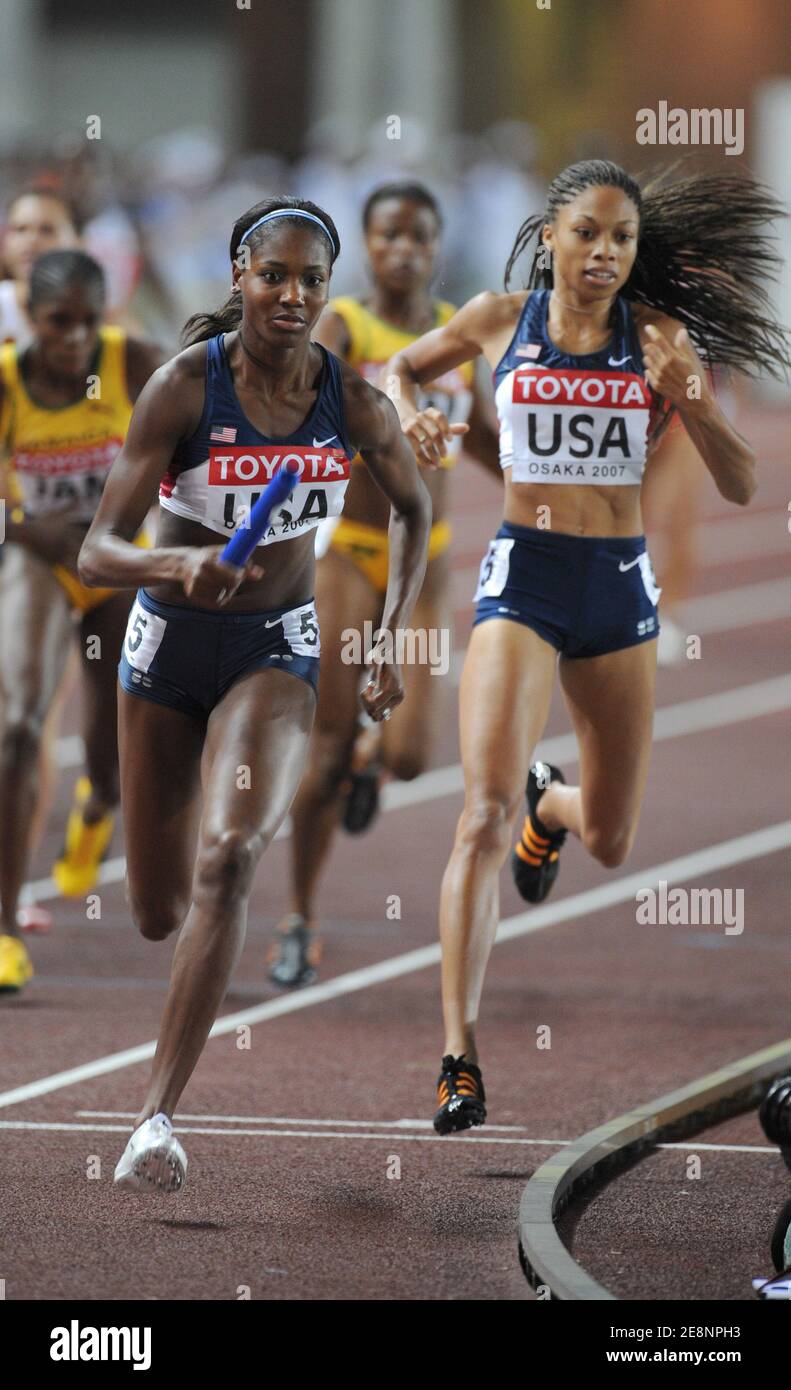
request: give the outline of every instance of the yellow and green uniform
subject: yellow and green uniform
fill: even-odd
[[[354,298],[345,296],[329,301],[327,308],[343,319],[351,342],[345,359],[366,379],[377,386],[383,366],[394,354],[406,348],[423,335],[406,331],[382,320]],[[346,556],[362,570],[377,591],[385,594],[388,575],[388,534],[385,528],[370,526],[342,516],[333,532],[329,548]],[[474,364],[466,363],[444,374],[435,381],[418,390],[418,409],[434,407],[443,412],[451,423],[465,423],[469,417],[473,398]],[[444,519],[432,527],[429,546],[429,561],[442,553],[450,546],[452,535],[450,524]],[[456,312],[455,306],[444,301],[436,301],[434,327],[444,326]],[[461,449],[461,441],[457,436],[440,464],[445,468],[454,467]],[[358,454],[352,464],[363,462]]]
[[[124,441],[133,407],[126,386],[126,333],[116,326],[100,328],[98,354],[83,397],[70,405],[51,407],[40,405],[29,393],[20,372],[18,348],[13,343],[0,346],[0,378],[3,396],[0,414],[0,439],[13,502],[20,516],[36,520],[69,506],[76,520],[88,526],[92,521],[110,468]],[[65,567],[53,564],[54,573],[75,609],[83,613],[101,604],[117,591],[109,589],[88,589]]]

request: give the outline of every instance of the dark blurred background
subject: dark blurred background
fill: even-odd
[[[264,195],[287,191],[312,197],[336,218],[344,248],[332,285],[336,293],[361,289],[359,211],[367,191],[385,176],[410,174],[425,180],[442,199],[446,228],[438,291],[457,301],[482,288],[501,288],[503,266],[520,222],[542,206],[547,181],[561,165],[586,155],[611,156],[637,173],[692,153],[695,168],[714,164],[756,171],[791,206],[791,72],[788,0],[553,0],[422,0],[248,0],[179,0],[2,0],[0,7],[0,191],[2,203],[30,181],[66,188],[88,216],[87,243],[112,275],[112,301],[129,321],[173,343],[187,314],[223,299],[229,282],[227,242],[235,216]],[[636,143],[636,112],[665,100],[670,106],[744,109],[745,149],[738,158],[717,147],[645,147]],[[791,322],[791,283],[786,276],[780,312]]]

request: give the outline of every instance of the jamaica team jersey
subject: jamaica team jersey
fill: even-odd
[[[327,309],[343,318],[349,334],[350,344],[347,360],[371,384],[378,386],[381,370],[391,357],[417,340],[421,335],[407,332],[377,317],[355,298],[344,296],[329,301]],[[465,363],[418,389],[418,409],[435,407],[445,414],[450,423],[467,423],[471,411],[474,368],[473,363]],[[445,326],[457,311],[453,305],[444,301],[437,301],[434,327]],[[442,467],[452,467],[456,462],[462,446],[461,437],[455,435],[448,447],[448,452],[441,462]]]
[[[551,342],[547,329],[550,290],[529,293],[513,338],[495,373],[496,403],[500,427],[500,466],[511,469],[511,481],[561,484],[640,485],[645,464],[650,418],[657,400],[646,382],[639,338],[628,301],[618,295],[614,307],[614,331],[610,343],[595,353],[580,356],[563,353]]]
[[[207,342],[205,399],[202,418],[192,437],[179,446],[159,487],[160,506],[228,537],[241,525],[247,524],[252,507],[273,475],[285,464],[297,463],[300,479],[290,499],[274,513],[260,546],[305,534],[327,518],[341,515],[353,451],[346,435],[340,362],[322,347],[323,364],[316,402],[306,421],[293,434],[282,440],[262,435],[245,416],[236,395],[222,333]]]
[[[85,394],[75,403],[61,407],[41,406],[29,395],[20,371],[18,351],[14,344],[0,346],[0,374],[3,390],[0,442],[8,460],[10,479],[16,501],[22,506],[25,515],[34,518],[67,508],[73,509],[74,519],[87,525],[92,521],[111,466],[122,446],[133,408],[126,388],[126,335],[119,327],[107,326],[100,328],[97,360],[92,366]]]

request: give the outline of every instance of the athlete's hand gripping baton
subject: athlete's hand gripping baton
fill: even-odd
[[[282,466],[269,482],[251,510],[247,523],[239,527],[223,549],[220,559],[241,568],[246,564],[267,528],[271,514],[278,505],[290,497],[299,479],[299,465],[293,462]]]

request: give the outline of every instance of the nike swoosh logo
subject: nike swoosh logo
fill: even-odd
[[[313,447],[323,447],[327,445],[337,438],[337,434],[335,434],[324,441],[317,441],[314,436],[313,443]]]
[[[610,356],[608,359],[608,364],[613,366],[617,366],[622,365],[631,360],[631,356],[627,354],[627,356],[621,359],[614,359]]]
[[[619,571],[624,572],[630,569],[639,562],[642,557],[642,555],[625,565],[623,561],[619,562]]]
[[[280,624],[282,620],[280,618],[275,620],[265,620],[264,626],[267,628]]]

